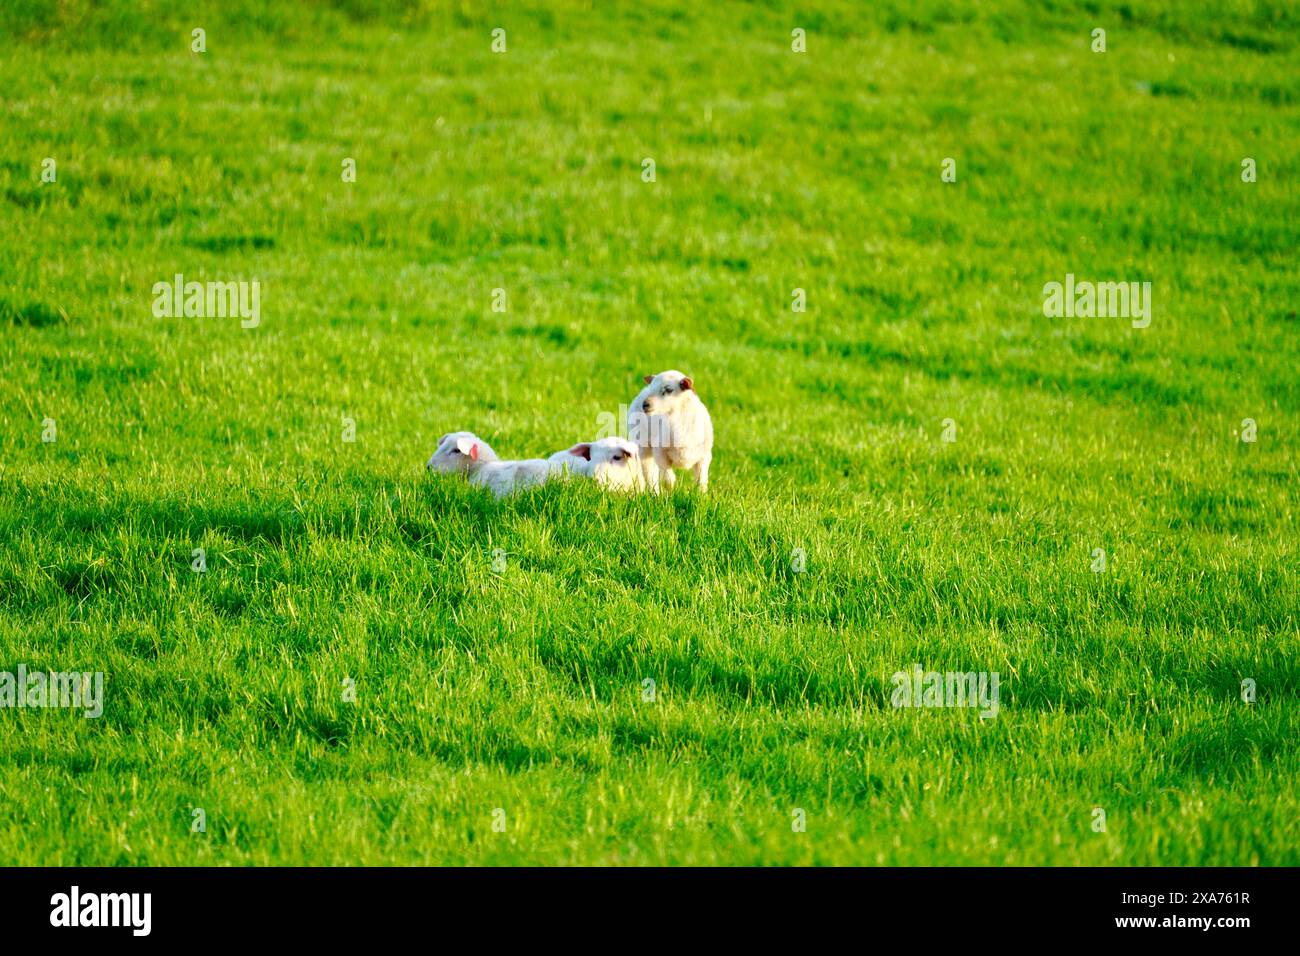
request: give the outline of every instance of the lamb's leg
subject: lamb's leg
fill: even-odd
[[[659,448],[654,448],[655,463],[660,474],[659,481],[671,492],[676,484],[676,476],[668,457],[666,450]]]
[[[653,493],[658,493],[658,467],[654,459],[653,455],[650,454],[648,449],[644,449],[640,459],[642,474],[646,488]]]
[[[696,463],[693,470],[696,482],[700,492],[703,493],[707,492],[709,468],[711,461],[711,456],[702,459]]]

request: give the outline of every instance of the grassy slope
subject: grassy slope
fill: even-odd
[[[1240,16],[1061,4],[1050,16],[1016,4],[975,17],[936,3],[781,13],[773,6],[532,10],[372,13],[364,3],[190,16],[67,3],[54,21],[19,3],[0,14],[0,277],[0,665],[105,670],[105,717],[0,710],[0,863],[1300,863],[1296,552],[1300,32],[1281,6],[1242,4]],[[474,427],[504,453],[542,454],[587,436],[636,391],[641,373],[687,368],[714,413],[719,445],[709,499],[611,501],[584,487],[544,489],[504,504],[419,470],[441,432]],[[1001,715],[889,709],[889,674],[911,665],[1002,673]],[[1154,282],[1155,322],[1042,318],[1040,289],[1065,275]],[[261,279],[264,321],[152,318],[150,286],[180,271],[190,278]],[[489,53],[491,27],[509,29],[509,54]],[[809,54],[788,52],[794,25],[810,30]],[[1088,52],[1088,31],[1108,27],[1109,53]],[[1256,445],[1234,439],[1243,417],[1260,422]],[[191,26],[208,29],[208,53],[188,52]],[[58,158],[58,184],[38,182],[42,157]],[[1239,182],[1241,157],[1258,159],[1259,183]],[[208,834],[190,834],[190,807],[207,810]],[[1259,682],[1255,706],[1237,699],[1243,676]],[[192,548],[208,550],[208,574],[188,570]],[[808,313],[789,311],[791,288],[808,290]],[[808,550],[808,573],[789,572],[792,548]],[[357,158],[358,183],[340,182],[342,157]],[[959,160],[957,185],[938,178],[945,156]],[[341,442],[341,415],[356,418],[357,443]],[[504,316],[488,308],[494,287],[510,294]],[[57,419],[58,443],[40,443],[44,417]],[[640,182],[644,156],[657,159],[658,182]],[[358,680],[357,704],[340,700],[344,677]],[[1088,568],[1096,547],[1110,554],[1105,575]],[[793,808],[807,810],[808,833],[790,831]],[[956,419],[957,442],[940,442],[942,419]]]

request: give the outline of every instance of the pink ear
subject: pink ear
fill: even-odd
[[[479,457],[479,446],[476,442],[471,448],[470,454],[470,458],[475,461],[477,461]]]
[[[650,384],[653,380],[653,376],[649,375],[645,375],[643,378],[644,384]]]
[[[591,447],[589,443],[580,443],[569,449],[568,453],[584,459],[590,461]]]
[[[681,385],[683,389],[688,390],[693,389],[693,382],[688,376],[682,379]]]

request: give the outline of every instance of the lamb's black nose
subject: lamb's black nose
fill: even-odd
[[[650,410],[650,404],[648,400],[647,401],[643,401],[642,408],[643,411],[648,413]]]

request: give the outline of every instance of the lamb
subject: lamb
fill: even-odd
[[[675,369],[644,377],[645,386],[628,407],[628,436],[640,449],[640,460],[646,486],[657,493],[661,478],[670,491],[676,484],[675,468],[692,469],[700,492],[706,492],[713,445],[713,431],[710,415],[695,391],[692,379]]]
[[[471,484],[489,488],[498,498],[524,488],[543,483],[560,469],[551,463],[537,459],[518,461],[502,461],[488,444],[471,432],[454,432],[443,436],[439,441],[438,448],[425,466],[430,471],[460,473],[467,476]]]
[[[636,445],[624,439],[609,437],[592,442],[578,444],[567,450],[552,455],[548,460],[572,474],[592,478],[603,487],[615,490],[639,490],[642,485],[642,471],[638,461],[639,453]]]

